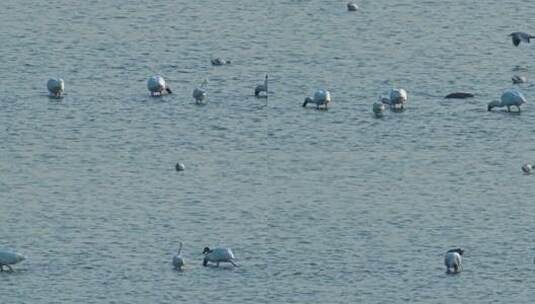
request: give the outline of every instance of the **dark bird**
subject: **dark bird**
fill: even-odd
[[[535,36],[533,36],[527,33],[523,32],[514,32],[508,35],[512,37],[512,41],[514,46],[518,46],[521,42],[524,42],[529,43],[531,38],[535,38]]]

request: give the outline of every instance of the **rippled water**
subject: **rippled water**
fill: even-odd
[[[0,11],[0,209],[0,247],[13,249],[29,257],[10,274],[0,273],[0,303],[167,303],[185,301],[196,303],[396,303],[493,302],[532,303],[535,294],[533,177],[521,175],[520,166],[527,161],[535,161],[534,82],[520,86],[529,101],[520,115],[486,111],[486,104],[512,85],[510,79],[515,73],[535,79],[535,45],[512,46],[507,34],[516,30],[533,31],[535,3],[528,1],[360,1],[360,12],[347,13],[344,1],[295,0],[265,1],[154,1],[144,4],[123,0],[65,1],[3,0]],[[371,104],[392,85],[406,88],[409,94],[408,109],[402,113],[388,112],[382,120],[371,116]],[[241,268],[202,268],[203,246],[232,246]],[[463,274],[450,277],[444,273],[443,253],[457,245],[466,249]],[[331,90],[333,102],[328,112],[301,108],[302,100],[320,86]],[[176,94],[160,98],[148,98],[145,82],[152,73],[162,73]],[[46,79],[55,76],[65,78],[67,95],[61,102],[46,98]],[[173,271],[170,262],[180,240],[186,244],[183,253],[188,265],[183,273]],[[193,88],[208,78],[208,105],[196,106],[190,96]],[[268,102],[253,98],[253,87],[260,83],[269,72],[271,97]],[[453,91],[475,92],[473,100],[445,100],[441,97]],[[233,60],[230,66],[212,67],[208,59],[218,56]],[[186,164],[184,173],[173,170],[177,160]]]

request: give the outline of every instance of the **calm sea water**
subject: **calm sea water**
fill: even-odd
[[[347,13],[344,1],[297,0],[261,1],[182,1],[158,0],[143,4],[124,0],[65,1],[3,0],[0,9],[0,245],[28,256],[11,274],[0,273],[0,302],[5,303],[282,303],[446,303],[533,303],[535,276],[535,230],[534,177],[521,175],[520,165],[535,160],[535,82],[520,86],[529,101],[520,115],[486,111],[486,104],[512,85],[510,79],[515,73],[535,80],[535,44],[514,48],[506,34],[519,30],[534,32],[535,1],[359,1],[360,12]],[[376,119],[371,115],[371,103],[392,86],[404,87],[409,93],[408,110]],[[204,246],[229,246],[234,250],[241,268],[203,268],[201,251]],[[466,249],[463,274],[446,276],[442,256],[448,248],[461,246]],[[302,100],[320,86],[330,90],[334,101],[328,111],[301,108]],[[155,72],[164,75],[176,94],[160,98],[148,98],[146,79]],[[47,99],[45,83],[49,77],[64,77],[67,96],[61,101]],[[190,92],[207,77],[209,81],[207,106],[195,106]],[[263,81],[265,73],[270,73],[270,101],[254,99],[253,87]],[[172,271],[170,260],[182,240],[187,266],[184,272]],[[468,91],[478,95],[472,100],[445,100],[441,97],[453,91]],[[216,55],[233,61],[230,66],[212,67],[208,60]],[[185,172],[175,172],[174,163],[185,162]]]

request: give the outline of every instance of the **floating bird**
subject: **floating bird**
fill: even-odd
[[[185,165],[182,163],[178,162],[175,166],[176,171],[184,171],[185,169]]]
[[[316,104],[316,108],[320,110],[320,106],[323,106],[325,110],[326,108],[327,110],[327,106],[331,101],[330,92],[326,90],[320,89],[315,92],[312,100],[310,97],[306,97],[304,102],[302,106],[306,107],[308,103],[312,103]]]
[[[451,93],[445,96],[444,98],[447,99],[458,99],[473,98],[474,96],[475,95],[471,93],[459,92],[454,92],[456,93]]]
[[[521,168],[524,173],[529,175],[530,174],[532,173],[533,169],[533,165],[529,164],[524,164]]]
[[[16,253],[13,252],[0,250],[0,272],[4,271],[3,267],[5,266],[10,270],[8,271],[13,272],[13,270],[10,265],[14,265],[26,259],[23,255]]]
[[[519,112],[520,112],[520,105],[521,105],[527,101],[521,92],[515,89],[508,89],[502,94],[501,99],[500,101],[493,101],[488,104],[488,111],[490,111],[495,107],[507,107],[507,111],[510,112],[511,105],[512,106],[516,106]]]
[[[382,117],[384,113],[385,109],[385,104],[380,101],[376,102],[375,102],[372,107],[372,110],[376,117]]]
[[[229,60],[225,60],[219,57],[216,58],[212,59],[211,60],[211,64],[215,66],[220,66],[224,65],[231,64],[231,61]]]
[[[447,273],[453,274],[454,273],[458,273],[462,271],[462,255],[464,254],[464,250],[460,248],[458,248],[454,249],[448,250],[445,256],[445,265],[447,268]]]
[[[525,76],[521,76],[515,75],[512,77],[512,80],[513,84],[519,84],[527,82],[527,78]]]
[[[524,42],[529,43],[531,38],[535,38],[535,36],[533,36],[527,33],[523,32],[514,32],[510,34],[507,36],[511,36],[512,40],[514,46],[518,46],[521,42]]]
[[[208,80],[204,80],[202,84],[197,88],[194,89],[192,95],[192,96],[195,100],[196,103],[199,104],[203,103],[206,98],[207,94],[205,88],[208,82],[206,81]]]
[[[207,266],[208,262],[215,263],[218,268],[219,264],[219,263],[224,262],[230,263],[235,267],[239,266],[234,263],[235,256],[230,248],[220,248],[210,249],[209,247],[205,247],[203,251],[203,253],[205,256],[203,262],[203,266]]]
[[[357,4],[353,3],[352,4],[351,2],[347,4],[347,7],[348,11],[357,11],[358,9],[358,8]]]
[[[184,264],[184,260],[181,256],[181,252],[183,245],[183,244],[181,241],[180,244],[177,254],[173,256],[173,258],[172,263],[176,271],[177,270],[181,270],[185,263]]]
[[[60,78],[52,78],[47,81],[47,88],[49,92],[49,96],[52,97],[57,98],[61,98],[63,94],[64,90],[64,80]]]
[[[161,96],[166,93],[171,94],[173,93],[162,76],[158,75],[155,75],[150,77],[147,82],[147,87],[152,97],[153,96]]]
[[[388,98],[382,98],[381,101],[382,102],[386,104],[390,105],[391,108],[395,110],[403,110],[408,98],[407,96],[407,92],[403,89],[402,89],[395,88],[390,90]]]
[[[257,85],[255,89],[255,96],[258,97],[266,97],[267,99],[268,93],[268,75],[266,74],[264,82],[264,84]],[[260,96],[261,91],[262,92],[265,92],[265,94],[264,96]]]

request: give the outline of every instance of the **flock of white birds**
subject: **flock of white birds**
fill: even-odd
[[[400,88],[392,88],[386,96],[381,96],[378,101],[373,103],[372,111],[377,118],[383,116],[387,106],[395,112],[404,110],[408,99],[407,90]],[[502,94],[500,99],[488,103],[486,110],[490,111],[494,108],[506,108],[509,113],[514,106],[520,113],[520,106],[526,102],[525,96],[517,89],[506,89]],[[205,247],[202,253],[204,257],[202,264],[207,267],[211,263],[218,267],[220,263],[229,263],[236,267],[235,256],[230,248],[218,248],[212,249]],[[460,248],[447,250],[444,261],[447,273],[455,274],[462,271],[462,257],[465,251]],[[173,93],[162,75],[154,75],[147,80],[147,88],[151,96],[156,97]],[[312,97],[306,97],[302,106],[306,107],[309,103],[315,105],[317,109],[326,109],[331,100],[330,92],[325,89],[317,89]],[[12,251],[0,250],[0,273],[6,267],[8,271],[13,272],[12,266],[27,259],[22,255]],[[48,79],[47,86],[50,98],[62,98],[65,90],[65,81],[60,78]],[[200,85],[193,90],[192,97],[198,105],[206,102],[208,81],[204,80]],[[534,36],[524,32],[514,32],[509,34],[514,46],[519,46],[521,42],[529,43]],[[181,241],[178,251],[172,258],[172,264],[176,270],[182,270],[185,264],[185,260],[181,255],[183,245]],[[265,75],[264,83],[256,86],[254,92],[255,97],[268,98],[268,75]],[[472,98],[475,94],[463,92],[456,92],[448,95],[444,98]],[[215,66],[230,65],[231,61],[220,58],[213,58],[210,63]],[[524,164],[521,168],[525,174],[533,174],[534,165],[530,164]],[[528,81],[524,76],[514,75],[512,79],[514,85]],[[358,11],[359,7],[354,3],[347,3],[347,11]],[[181,163],[177,163],[175,167],[177,171],[183,171],[186,167]]]

